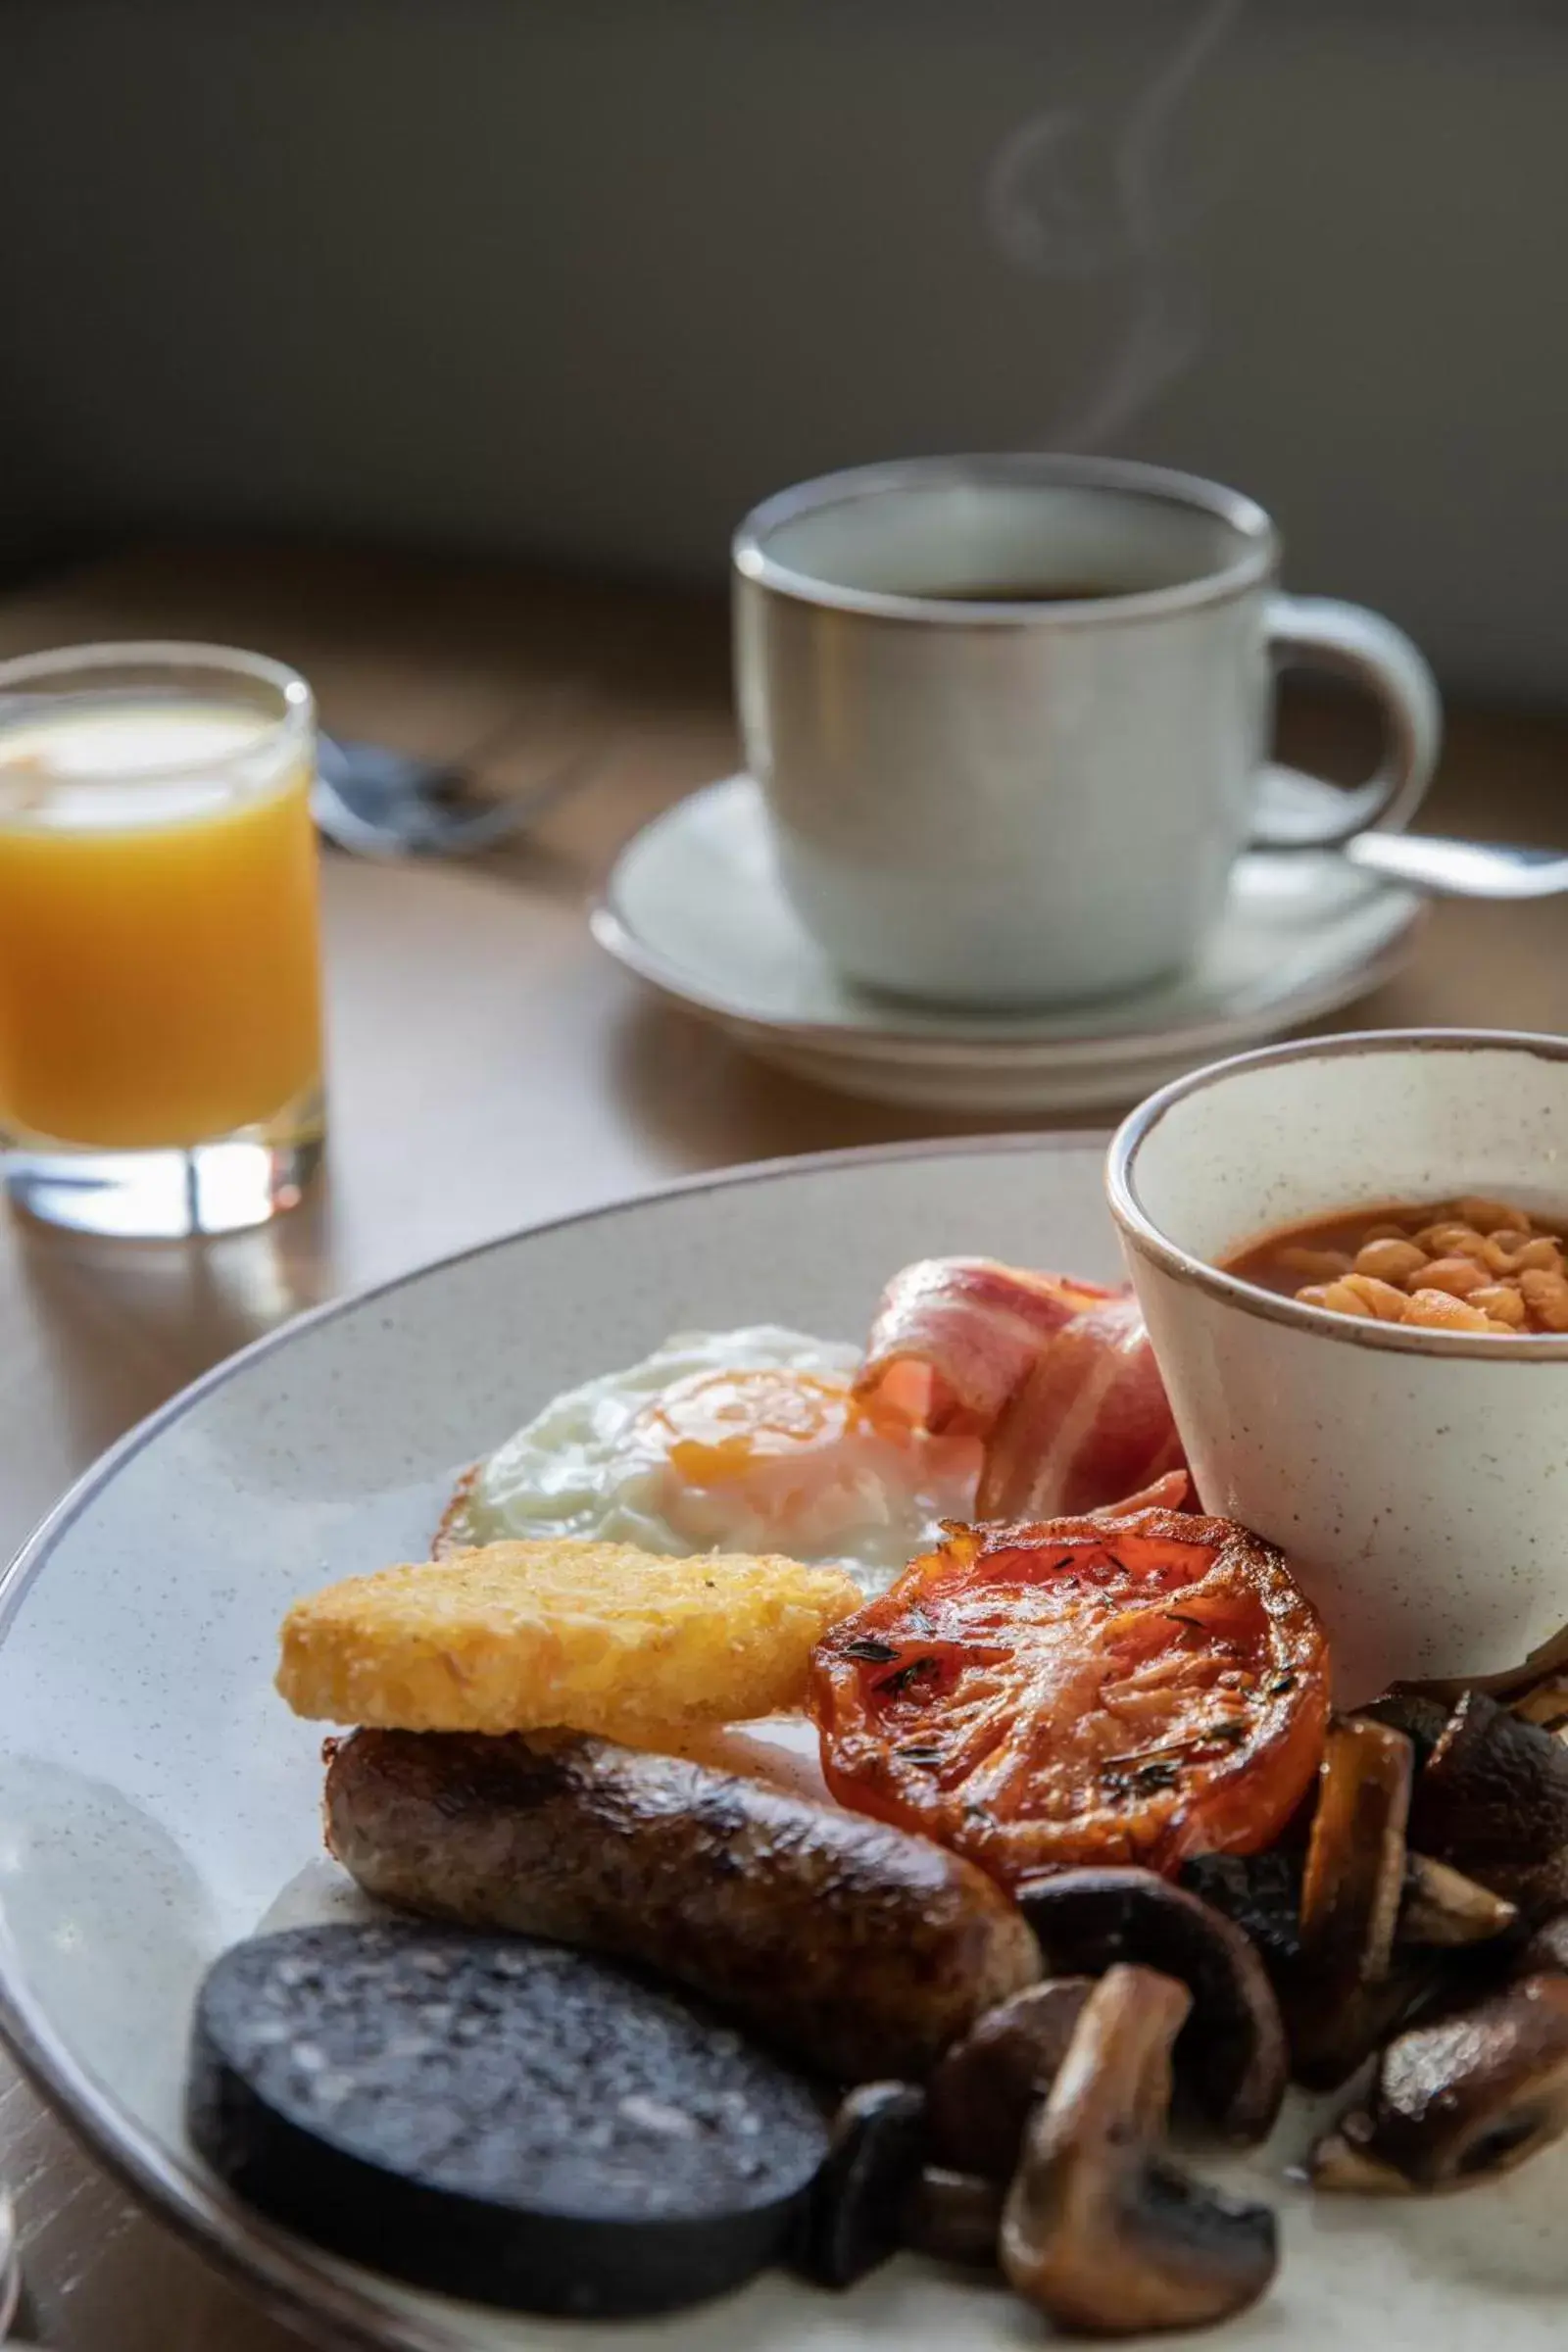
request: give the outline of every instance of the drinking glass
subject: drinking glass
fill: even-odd
[[[44,1221],[101,1234],[157,1239],[259,1225],[296,1202],[319,1160],[324,1136],[317,846],[309,803],[315,753],[315,704],[305,681],[281,663],[248,653],[190,644],[132,644],[67,649],[0,663],[0,1124],[6,1188],[14,1203]]]

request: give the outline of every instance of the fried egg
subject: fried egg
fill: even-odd
[[[859,1350],[777,1327],[760,1326],[729,1333],[676,1335],[641,1362],[564,1393],[479,1466],[452,1531],[466,1544],[550,1535],[621,1542],[674,1556],[703,1551],[782,1552],[804,1562],[843,1564],[868,1592],[880,1591],[936,1538],[940,1520],[971,1512],[981,1451],[974,1439],[933,1439],[862,1404],[853,1394]]]

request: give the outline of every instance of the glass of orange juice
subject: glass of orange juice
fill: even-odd
[[[86,1231],[152,1239],[258,1225],[297,1201],[319,1158],[324,1135],[317,847],[310,807],[316,719],[309,686],[286,666],[250,654],[193,644],[93,645],[0,663],[0,1128],[9,1197],[35,1217]]]

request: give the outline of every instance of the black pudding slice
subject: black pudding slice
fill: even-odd
[[[216,1962],[198,1998],[187,2090],[188,2130],[202,2156],[246,2200],[334,2251],[439,2291],[538,2313],[611,2317],[657,2313],[716,2295],[744,2281],[779,2252],[826,2148],[826,2128],[810,2088],[711,2016],[592,1956],[522,1938],[387,1925],[299,1928],[240,1944]]]

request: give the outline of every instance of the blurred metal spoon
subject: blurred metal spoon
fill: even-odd
[[[536,708],[509,717],[466,753],[449,760],[427,759],[371,743],[323,734],[318,740],[317,776],[312,795],[313,813],[319,830],[341,849],[369,857],[465,856],[495,846],[534,821],[586,781],[602,762],[602,739],[568,756],[524,791],[502,797],[475,790],[480,764],[526,727],[548,715]]]
[[[1367,832],[1351,838],[1342,854],[1356,867],[1436,895],[1499,900],[1527,900],[1568,892],[1568,851],[1391,832]]]

